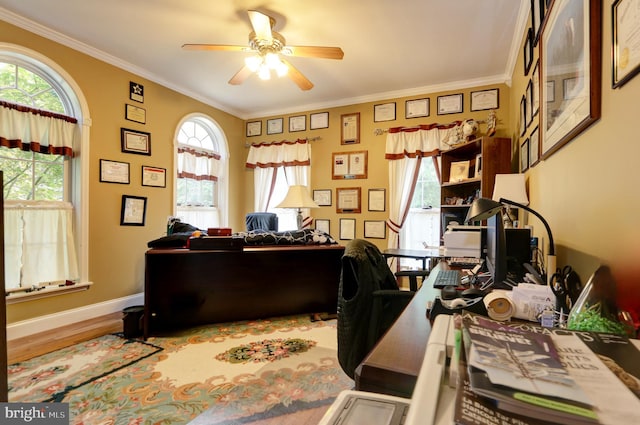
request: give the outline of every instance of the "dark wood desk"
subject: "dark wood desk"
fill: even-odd
[[[356,390],[366,391],[410,398],[413,392],[426,350],[426,346],[431,330],[431,324],[426,314],[428,301],[432,301],[439,294],[439,290],[432,288],[436,273],[431,273],[402,314],[355,371]],[[448,268],[447,262],[441,262],[433,269]]]

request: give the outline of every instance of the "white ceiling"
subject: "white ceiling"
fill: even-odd
[[[528,20],[529,0],[263,0],[25,0],[0,0],[0,19],[44,36],[159,83],[244,119],[469,87],[487,84],[508,83],[519,51],[520,36]],[[238,87],[227,82],[243,66],[244,52],[184,51],[180,46],[185,43],[247,44],[251,26],[246,11],[250,9],[258,10],[277,19],[274,29],[282,34],[290,45],[339,46],[344,52],[344,60],[291,57],[287,59],[316,85],[309,91],[302,91],[288,78],[261,81],[255,74]]]

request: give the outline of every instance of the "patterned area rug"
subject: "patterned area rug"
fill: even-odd
[[[220,324],[192,329],[168,336],[149,338],[148,343],[163,350],[133,362],[110,373],[104,373],[66,391],[59,401],[68,402],[73,424],[183,424],[195,419],[194,424],[241,424],[259,418],[271,417],[332,402],[339,392],[353,387],[353,381],[342,372],[337,361],[335,320],[326,322],[311,322],[308,315],[285,318]],[[9,401],[19,401],[12,396],[20,390],[15,386],[9,395]],[[71,362],[61,355],[60,367]],[[21,401],[41,401],[36,399],[21,398]]]

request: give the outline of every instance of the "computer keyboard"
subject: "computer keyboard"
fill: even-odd
[[[457,270],[438,270],[433,283],[433,288],[442,288],[446,286],[459,286],[461,283],[461,273]]]

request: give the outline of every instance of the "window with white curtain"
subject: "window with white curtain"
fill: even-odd
[[[80,215],[74,213],[73,188],[80,184],[79,162],[72,153],[80,144],[80,127],[76,120],[80,113],[75,96],[62,77],[45,64],[33,58],[0,49],[0,134],[2,141],[0,148],[0,167],[3,171],[5,210],[5,273],[6,289],[10,292],[23,288],[41,287],[67,281],[76,281],[80,278],[75,231],[79,225]]]
[[[200,115],[193,115],[185,119],[180,126],[177,134],[176,155],[177,160],[176,189],[176,215],[181,221],[203,229],[214,227],[223,227],[227,221],[226,183],[227,165],[227,147],[223,132],[215,122],[207,117]]]

